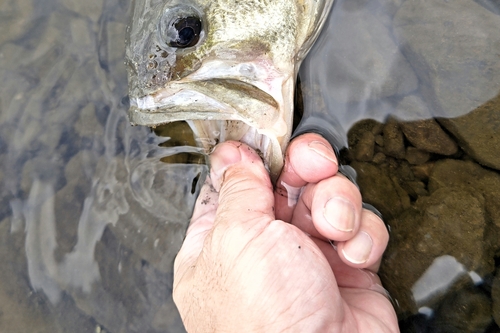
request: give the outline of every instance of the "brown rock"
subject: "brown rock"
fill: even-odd
[[[372,161],[377,164],[381,164],[382,163],[386,160],[386,155],[381,152],[379,152],[375,154]]]
[[[394,173],[400,180],[405,181],[413,181],[415,178],[410,166],[409,163],[403,160],[404,161],[400,161],[400,162],[396,169]]]
[[[485,233],[485,237],[483,242],[483,246],[488,252],[490,256],[491,257],[500,258],[500,241],[499,243],[500,235],[500,227],[499,227],[492,223],[488,223]]]
[[[490,271],[492,262],[484,263],[483,258],[482,241],[486,224],[485,218],[484,201],[480,194],[471,192],[460,188],[447,187],[434,191],[430,197],[424,197],[416,203],[423,213],[423,223],[421,229],[426,237],[417,240],[418,243],[425,243],[426,252],[435,256],[447,254],[452,256],[469,270],[480,272]]]
[[[377,122],[373,127],[372,129],[372,133],[376,136],[379,136],[381,134],[383,130],[384,124],[380,123]]]
[[[458,150],[457,144],[446,134],[434,119],[428,119],[426,120],[407,122],[401,122],[400,126],[407,139],[418,149],[432,153],[435,153],[443,155],[454,155]]]
[[[485,197],[485,207],[489,217],[496,226],[500,228],[500,175],[496,172],[490,171],[483,168],[479,165],[471,161],[464,161],[448,159],[436,162],[435,166],[430,176],[428,188],[431,193],[443,187],[460,187],[480,193]]]
[[[375,136],[375,142],[378,146],[383,147],[384,145],[384,140],[382,135],[379,134]]]
[[[373,160],[375,139],[373,134],[370,132],[364,132],[357,144],[354,150],[354,158],[359,161],[363,161],[367,162]]]
[[[404,210],[409,203],[409,198],[405,191],[400,188],[399,184],[395,183],[386,173],[373,164],[362,162],[354,162],[350,165],[357,171],[357,182],[360,187],[362,196],[364,201],[372,205],[379,210],[385,218],[390,218],[396,216]]]
[[[371,132],[374,136],[373,132],[374,128],[377,128],[384,125],[372,119],[364,119],[357,122],[349,129],[348,134],[348,143],[350,147],[355,146],[361,139],[366,132]]]
[[[397,122],[393,119],[389,119],[384,127],[383,131],[384,139],[384,148],[383,150],[386,155],[401,159],[405,157],[405,150],[404,143],[403,134]]]
[[[428,192],[424,183],[420,181],[408,181],[406,182],[405,182],[401,185],[403,189],[405,189],[410,196],[414,199],[416,199],[421,196],[427,196]]]
[[[439,122],[450,132],[456,137],[458,142],[464,151],[481,164],[495,169],[500,171],[500,94],[493,99],[466,115],[460,117],[447,119],[439,119]]]
[[[435,328],[446,327],[446,329],[437,330],[437,332],[442,333],[485,332],[492,321],[491,310],[491,299],[482,292],[476,288],[470,287],[449,294],[443,300],[440,305],[435,314]]]
[[[407,148],[405,158],[409,163],[414,165],[418,165],[426,163],[429,159],[430,158],[430,154],[429,153],[410,146],[410,147]]]
[[[434,166],[434,162],[430,162],[424,164],[412,166],[411,168],[414,175],[417,179],[427,182]]]
[[[436,258],[447,256],[455,258],[458,263],[464,266],[465,271],[476,271],[481,277],[493,270],[493,260],[484,249],[482,243],[486,226],[484,202],[480,194],[472,193],[466,189],[456,188],[441,188],[428,197],[419,198],[415,206],[406,210],[396,218],[388,221],[391,231],[391,239],[383,260],[380,272],[384,285],[389,291],[391,295],[398,303],[400,313],[415,313],[418,307],[428,305],[423,297],[423,303],[416,305],[412,292],[408,286],[414,286],[416,281],[423,275]]]

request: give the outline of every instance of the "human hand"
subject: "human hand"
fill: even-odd
[[[306,134],[294,140],[289,146],[284,168],[274,193],[269,177],[258,155],[246,145],[235,142],[221,143],[211,156],[211,173],[199,196],[185,240],[175,262],[173,297],[188,332],[280,332],[284,331],[313,332],[398,332],[398,325],[394,310],[386,297],[375,273],[388,240],[388,234],[382,221],[374,214],[361,208],[361,197],[355,185],[337,172],[336,158],[328,143],[316,134]],[[324,206],[330,198],[338,198],[337,204]],[[329,241],[334,240],[336,251]]]

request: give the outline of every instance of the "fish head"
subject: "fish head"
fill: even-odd
[[[176,121],[187,121],[202,146],[209,150],[219,142],[233,140],[245,142],[259,151],[270,171],[272,179],[276,179],[283,165],[283,154],[292,132],[293,109],[293,97],[296,77],[300,64],[315,40],[328,14],[333,0],[134,0],[131,21],[127,29],[126,63],[128,72],[130,105],[129,116],[132,124],[154,126]]]

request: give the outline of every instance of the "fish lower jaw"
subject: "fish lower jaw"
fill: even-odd
[[[271,133],[263,133],[256,128],[249,125],[242,121],[236,120],[186,120],[193,131],[199,143],[208,153],[219,143],[232,140],[244,143],[255,149],[263,160],[265,166],[269,172],[273,181],[277,179],[283,165],[283,155],[279,139]]]

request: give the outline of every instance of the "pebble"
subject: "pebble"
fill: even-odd
[[[385,125],[383,129],[384,143],[384,148],[383,150],[386,155],[391,156],[397,158],[404,158],[405,154],[405,150],[403,134],[400,128],[398,123],[393,119],[389,119]]]
[[[405,158],[410,164],[414,165],[418,165],[426,163],[429,159],[431,155],[427,152],[421,150],[414,147],[408,146],[410,147],[407,147]]]
[[[354,158],[359,161],[369,161],[373,160],[375,139],[373,134],[370,132],[364,132],[357,144],[354,150]]]

